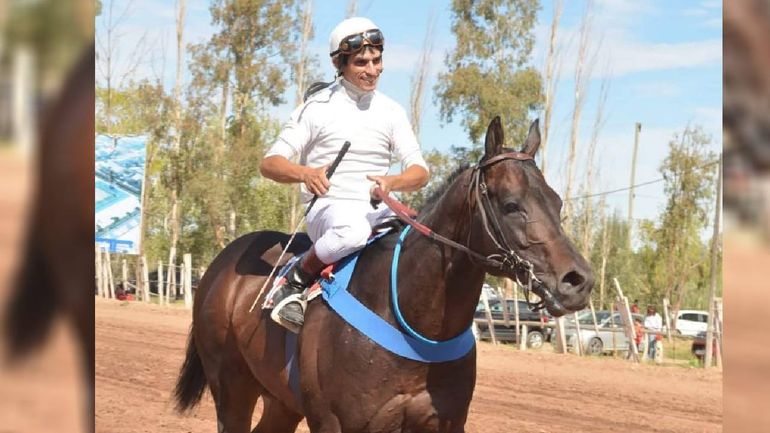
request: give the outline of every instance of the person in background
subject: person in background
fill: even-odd
[[[631,313],[640,313],[640,309],[638,305],[638,300],[634,300],[634,301],[630,309]]]
[[[656,311],[655,307],[652,305],[647,305],[647,313],[644,320],[644,328],[650,331],[662,331],[662,318]],[[656,343],[658,334],[650,333],[648,336],[648,357],[653,360],[656,359],[656,350],[657,348]]]

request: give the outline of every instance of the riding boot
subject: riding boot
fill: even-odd
[[[318,259],[313,247],[289,270],[282,286],[278,289],[274,297],[275,306],[271,315],[274,320],[294,332],[298,332],[304,321],[305,291],[326,265]]]

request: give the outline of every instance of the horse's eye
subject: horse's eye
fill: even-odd
[[[516,203],[512,201],[511,201],[504,203],[503,209],[506,214],[516,213],[518,212],[522,212],[522,210],[520,206]]]

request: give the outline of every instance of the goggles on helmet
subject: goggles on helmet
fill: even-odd
[[[383,47],[384,43],[384,37],[382,33],[379,29],[372,29],[360,33],[348,36],[342,39],[337,50],[331,53],[330,56],[334,56],[341,53],[344,54],[351,54],[360,50],[367,45]]]

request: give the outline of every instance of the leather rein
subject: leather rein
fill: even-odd
[[[533,310],[539,310],[545,307],[544,301],[537,303],[530,302],[529,295],[534,285],[543,286],[542,282],[534,273],[534,265],[517,254],[506,239],[500,223],[492,209],[484,174],[484,169],[503,161],[510,160],[525,161],[534,159],[531,155],[521,152],[506,152],[481,161],[473,167],[472,179],[468,191],[468,198],[469,210],[471,206],[471,195],[475,190],[475,202],[480,211],[482,224],[487,235],[497,247],[497,252],[489,255],[484,255],[471,249],[467,246],[454,241],[439,234],[415,219],[417,213],[388,194],[384,194],[378,186],[374,191],[375,198],[386,203],[401,220],[426,237],[466,253],[474,260],[494,268],[513,271],[516,281],[524,288],[526,301]],[[519,276],[522,272],[528,276],[526,283],[522,282]]]

